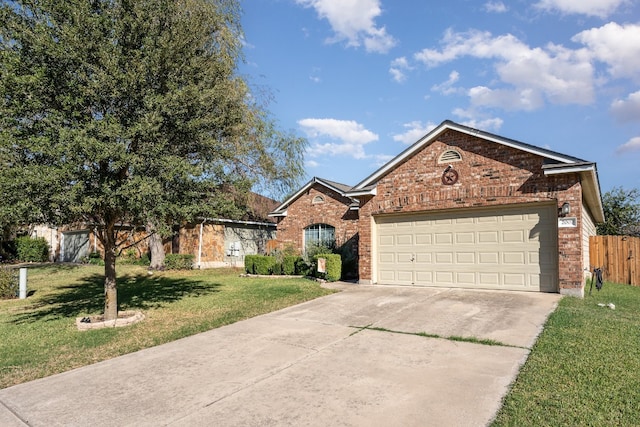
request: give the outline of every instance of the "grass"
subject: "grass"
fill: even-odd
[[[544,329],[505,400],[493,426],[640,426],[640,287],[605,283],[601,292],[593,290],[593,294],[582,299],[566,297],[561,300],[558,307],[548,320]],[[615,303],[615,309],[600,307],[598,303]]]
[[[109,328],[79,332],[75,325],[75,317],[101,314],[103,310],[103,267],[52,265],[29,269],[28,290],[34,294],[25,300],[0,300],[0,389],[171,341],[315,298],[332,292],[309,280],[299,279],[241,278],[237,269],[209,270],[155,273],[149,276],[144,267],[125,265],[118,266],[118,297],[120,310],[142,310],[146,317],[143,322],[123,328]]]

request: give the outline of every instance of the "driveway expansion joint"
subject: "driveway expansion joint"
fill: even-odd
[[[365,326],[350,326],[351,328],[358,329],[349,336],[354,335],[364,330],[392,333],[393,334],[412,335],[425,338],[440,339],[458,342],[464,342],[483,345],[516,348],[524,349],[530,351],[531,348],[524,346],[512,345],[489,339],[482,339],[474,337],[450,336],[443,336],[436,334],[432,334],[424,332],[414,332],[400,331],[379,327],[374,327],[370,324]]]

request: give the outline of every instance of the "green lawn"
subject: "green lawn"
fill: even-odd
[[[118,266],[119,310],[142,310],[146,317],[143,322],[123,328],[110,328],[80,332],[75,325],[75,317],[101,314],[103,309],[103,267],[53,265],[40,268],[29,268],[28,289],[36,292],[25,300],[0,300],[0,388],[36,379],[174,340],[331,293],[311,280],[295,278],[280,279],[239,277],[241,270],[231,269],[197,270],[180,272],[162,272],[149,275],[144,267],[126,265]]]
[[[581,299],[566,297],[561,300],[557,309],[551,316],[512,388],[493,426],[640,426],[640,287],[605,283],[602,291],[598,292],[594,289],[592,295]],[[615,310],[597,304],[615,303]]]

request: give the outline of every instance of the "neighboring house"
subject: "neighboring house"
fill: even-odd
[[[596,164],[448,121],[447,120],[354,187],[315,178],[269,214],[278,219],[278,242],[304,251],[308,240],[333,231],[336,242],[357,241],[359,282],[366,284],[413,285],[554,292],[582,297],[589,266],[589,236],[596,234],[595,225],[604,221]]]
[[[267,242],[274,240],[276,236],[276,225],[268,215],[278,202],[252,192],[249,211],[239,220],[220,218],[205,218],[197,223],[176,227],[174,236],[165,241],[165,254],[193,254],[196,268],[206,268],[243,265],[245,255],[266,253]],[[61,262],[81,262],[93,252],[103,252],[102,246],[96,237],[93,226],[84,224],[56,228],[41,225],[33,227],[32,237],[43,237],[48,241],[51,251],[49,260]],[[132,233],[130,227],[122,226],[123,236],[128,236],[128,240],[132,246],[128,250],[138,257],[148,252],[148,243],[144,229]]]

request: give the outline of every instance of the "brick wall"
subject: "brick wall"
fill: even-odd
[[[570,202],[572,215],[578,217],[578,227],[559,229],[558,241],[559,253],[559,285],[561,293],[578,294],[582,292],[583,275],[581,269],[582,252],[581,237],[582,189],[577,174],[544,176],[542,169],[544,158],[535,155],[452,130],[446,130],[433,142],[378,181],[377,186],[377,195],[361,201],[359,232],[359,269],[360,281],[364,283],[370,282],[372,277],[371,251],[372,247],[371,232],[373,225],[372,216],[385,214],[417,212],[458,208],[468,208],[554,201],[559,207],[565,202]],[[449,164],[459,173],[458,183],[452,185],[442,185],[442,173]],[[453,148],[463,156],[461,161],[439,164],[438,159],[443,152]]]
[[[358,211],[350,210],[351,199],[345,197],[317,182],[291,204],[287,209],[287,216],[280,218],[277,227],[277,238],[280,246],[292,246],[301,254],[304,250],[303,236],[305,227],[316,224],[327,224],[335,227],[335,238],[338,246],[348,243],[354,245],[353,249],[357,256]],[[324,201],[318,204],[317,196],[323,197]]]

